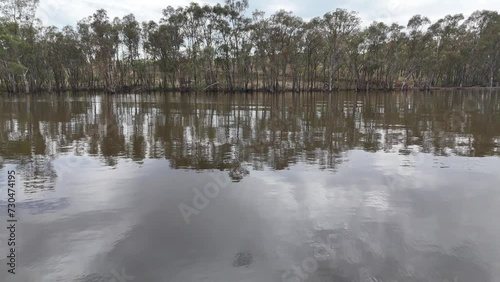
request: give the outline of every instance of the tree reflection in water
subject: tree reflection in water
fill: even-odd
[[[346,153],[352,150],[364,150],[368,152],[387,151],[398,144],[403,151],[410,146],[419,146],[421,152],[438,155],[483,156],[500,156],[499,94],[483,91],[468,93],[463,92],[445,93],[382,93],[360,94],[356,93],[271,95],[265,94],[232,95],[224,94],[163,94],[103,96],[99,95],[53,95],[8,97],[0,101],[0,110],[4,113],[0,122],[0,155],[8,162],[17,161],[27,172],[28,180],[38,184],[43,178],[48,183],[55,181],[50,161],[62,154],[87,155],[100,158],[105,166],[114,166],[122,159],[130,159],[136,162],[164,158],[170,161],[172,168],[201,170],[210,169],[228,170],[234,180],[243,178],[247,171],[238,168],[240,163],[251,163],[255,170],[267,167],[274,170],[283,170],[298,162],[317,164],[321,168],[335,171],[346,159]],[[442,113],[468,106],[468,96],[473,95],[479,103],[474,110],[461,113],[465,118],[460,125],[450,123]],[[53,185],[46,184],[33,189],[53,189]]]
[[[252,94],[233,95],[223,94],[202,94],[83,95],[8,96],[0,101],[0,169],[7,164],[16,164],[21,172],[27,193],[55,190],[59,172],[53,162],[62,156],[82,156],[99,159],[104,166],[116,167],[123,159],[141,163],[150,159],[167,159],[171,168],[197,171],[216,170],[226,171],[234,182],[244,181],[251,171],[274,170],[285,170],[299,163],[334,172],[349,159],[349,153],[356,151],[397,153],[410,158],[415,152],[443,156],[462,156],[471,157],[500,156],[500,94],[486,91],[473,92],[417,93],[382,93],[286,94],[282,95]],[[408,240],[408,229],[400,218],[359,222],[363,211],[354,209],[351,222],[358,224],[345,229],[326,228],[315,230],[311,238],[332,236],[336,254],[334,258],[320,261],[318,270],[311,276],[309,281],[365,281],[376,281],[454,281],[455,277],[460,277],[458,281],[492,281],[487,264],[475,255],[477,246],[467,241],[459,242],[446,250],[431,245],[426,249]],[[430,214],[440,214],[438,226],[453,219],[452,211],[461,203],[456,199],[444,199],[442,194],[421,193],[417,190],[408,189],[403,191],[390,191],[391,196],[404,198],[415,218],[409,224],[418,228],[419,218],[426,218]],[[448,120],[446,113],[458,110],[460,119]],[[465,106],[471,94],[479,103],[472,106]],[[373,193],[374,198],[384,195]],[[445,191],[450,195],[457,191]]]

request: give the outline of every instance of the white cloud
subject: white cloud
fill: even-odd
[[[412,16],[419,14],[426,16],[433,22],[447,15],[450,15],[462,13],[466,18],[475,11],[478,10],[496,10],[500,9],[500,0],[491,1],[477,0],[479,1],[456,0],[441,0],[438,2],[434,0],[404,1],[400,0],[391,0],[387,2],[383,1],[377,1],[377,8],[369,13],[367,16],[368,19],[387,22],[398,22],[404,26]]]
[[[159,20],[162,15],[162,10],[168,6],[187,6],[190,2],[209,3],[209,1],[175,0],[149,0],[145,1],[123,0],[110,0],[106,1],[90,0],[79,1],[61,0],[41,0],[37,16],[46,24],[53,25],[61,27],[65,25],[75,25],[75,23],[85,17],[92,15],[96,10],[101,9],[107,10],[108,14],[111,19],[115,17],[122,17],[128,14],[133,13],[139,21]]]
[[[362,18],[365,26],[373,21],[396,22],[405,25],[413,15],[422,14],[434,21],[449,14],[463,13],[466,17],[476,10],[500,10],[500,0],[478,0],[474,1],[462,0],[442,0],[438,2],[434,0],[405,1],[401,0],[376,0],[372,1],[366,0],[344,0],[328,2],[321,0],[300,1],[296,0],[285,1],[281,0],[249,0],[249,13],[256,9],[265,11],[269,15],[281,9],[290,10],[299,16],[306,18],[321,16],[326,12],[340,8],[357,11]],[[61,27],[65,25],[73,25],[79,20],[90,15],[98,9],[103,8],[107,10],[110,18],[117,16],[121,17],[130,13],[134,13],[139,21],[160,20],[162,10],[168,6],[186,6],[191,2],[215,4],[224,2],[209,0],[205,1],[185,0],[150,0],[144,1],[122,0],[110,0],[106,1],[90,0],[77,1],[63,0],[41,0],[38,16],[47,24],[54,25]]]

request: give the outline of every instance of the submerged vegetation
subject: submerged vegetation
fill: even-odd
[[[364,28],[356,12],[338,9],[307,21],[289,12],[281,10],[269,16],[260,11],[248,13],[248,2],[230,0],[214,6],[192,3],[186,7],[166,7],[160,21],[138,22],[133,14],[111,20],[104,9],[98,10],[92,15],[79,21],[75,26],[66,26],[61,30],[53,26],[44,26],[35,16],[39,0],[0,0],[2,18],[0,22],[0,89],[7,92],[22,93],[49,91],[105,90],[110,92],[152,90],[208,91],[304,91],[350,89],[362,90],[377,89],[396,89],[444,87],[497,86],[500,82],[500,15],[495,11],[478,11],[466,18],[461,14],[448,16],[433,23],[426,17],[419,15],[412,17],[405,26],[395,23],[374,22]]]

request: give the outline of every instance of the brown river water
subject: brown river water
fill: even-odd
[[[0,96],[0,281],[39,282],[71,281],[150,282],[165,281],[180,282],[313,282],[317,281],[346,282],[500,282],[500,92],[483,90],[403,93],[265,94],[147,94],[133,95],[50,94],[26,96]],[[16,275],[9,273],[8,187],[8,171],[16,172]]]

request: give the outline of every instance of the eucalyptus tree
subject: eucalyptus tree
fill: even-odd
[[[489,78],[489,86],[493,88],[495,78],[499,79],[498,74],[500,67],[500,14],[496,11],[483,11],[479,12],[475,12],[471,17],[471,21],[476,21],[477,23],[476,31],[479,38],[477,45],[477,49],[480,56],[480,60],[487,68],[487,73],[486,77]]]
[[[106,11],[101,8],[94,13],[90,20],[90,25],[92,32],[91,36],[95,51],[95,57],[100,80],[101,80],[102,86],[111,91],[115,88],[115,81],[113,75],[113,60],[117,52],[117,39],[118,41],[117,33],[113,25],[110,21]]]
[[[141,28],[139,23],[133,14],[128,14],[122,18],[121,24],[122,26],[121,33],[123,44],[125,47],[124,57],[127,63],[126,69],[128,74],[130,70],[132,73],[132,80],[131,84],[135,86],[137,83],[135,62],[139,59],[140,51],[140,43]],[[126,84],[130,84],[130,80],[126,77]]]
[[[28,93],[30,92],[30,84],[28,80],[28,74],[30,70],[28,65],[30,61],[25,59],[32,58],[33,44],[29,45],[34,42],[33,33],[33,25],[36,20],[35,15],[39,2],[38,0],[1,0],[0,5],[2,27],[1,43],[3,46],[1,54],[5,82],[9,85],[9,90],[15,92],[22,91]]]
[[[20,78],[26,75],[28,68],[21,63],[21,57],[25,54],[28,47],[26,42],[18,34],[17,36],[19,27],[16,23],[8,22],[2,22],[0,25],[0,57],[2,69],[2,79],[7,91],[12,92],[17,92],[21,91]]]
[[[328,90],[331,91],[334,89],[334,77],[335,73],[341,66],[348,44],[351,35],[359,30],[361,21],[356,12],[350,12],[344,9],[337,9],[333,12],[326,13],[323,17],[323,22],[322,29],[324,33],[324,37],[326,38],[327,49],[326,50],[324,67],[328,66]]]
[[[151,34],[150,41],[151,46],[157,51],[160,69],[164,74],[164,85],[167,85],[167,76],[169,78],[172,88],[176,88],[176,82],[178,77],[182,77],[183,82],[189,79],[185,77],[188,73],[187,66],[183,66],[181,50],[184,46],[184,37],[182,31],[182,27],[185,22],[184,10],[182,8],[174,9],[173,7],[169,7],[163,11],[163,17],[161,22],[157,29]],[[186,68],[186,71],[181,70],[182,67]]]
[[[364,67],[363,69],[364,73],[364,81],[365,89],[369,89],[372,82],[372,78],[376,73],[377,82],[380,83],[382,70],[385,64],[385,54],[384,49],[386,48],[387,44],[389,28],[383,22],[373,22],[367,29],[363,31],[364,40],[361,46],[361,51],[363,55]]]
[[[498,12],[490,11],[476,11],[460,25],[460,34],[456,41],[459,46],[459,53],[453,52],[463,62],[462,76],[459,83],[470,86],[479,85],[483,85],[494,86],[494,79],[500,79],[498,76],[500,60],[498,51],[499,47],[500,22]]]
[[[423,57],[427,55],[432,50],[429,50],[427,45],[430,41],[429,34],[424,31],[424,27],[431,23],[429,19],[420,15],[414,15],[409,21],[407,25],[408,33],[408,39],[405,45],[406,49],[405,64],[406,64],[402,87],[403,89],[407,87],[407,84],[410,77],[414,77],[414,82],[416,82],[420,77],[423,65]]]
[[[232,27],[228,20],[229,12],[227,5],[222,6],[217,4],[213,9],[214,16],[213,21],[216,33],[215,42],[216,46],[214,47],[216,51],[216,65],[224,75],[225,79],[226,88],[231,91],[234,90],[235,84],[235,74],[233,56],[234,51],[233,32]]]
[[[204,35],[204,62],[209,70],[206,75],[205,83],[209,86],[222,84],[214,78],[218,76],[213,69],[217,69],[223,74],[225,82],[226,88],[231,91],[236,88],[243,89],[247,88],[250,77],[251,56],[253,44],[252,45],[250,32],[251,24],[251,20],[245,16],[245,11],[248,7],[248,1],[240,1],[226,0],[224,5],[218,4],[212,7],[206,6],[203,7],[205,23],[202,27],[202,32]]]
[[[46,56],[42,57],[47,58],[47,69],[51,70],[51,72],[53,79],[53,87],[49,78],[49,91],[54,87],[56,91],[63,91],[66,87],[66,72],[63,60],[65,58],[59,55],[59,52],[64,52],[65,47],[64,36],[56,27],[52,26],[46,29],[43,33],[44,36],[40,43],[41,43],[41,47],[36,50],[46,51]]]
[[[3,20],[14,23],[21,26],[24,25],[32,25],[35,20],[35,15],[39,4],[39,0],[0,0],[0,11],[3,16]]]
[[[202,52],[203,61],[205,62],[205,74],[204,78],[207,85],[204,89],[210,89],[214,90],[218,88],[220,84],[218,77],[217,67],[215,63],[217,58],[218,48],[220,44],[220,40],[218,32],[219,23],[222,21],[224,16],[223,13],[226,10],[219,4],[212,7],[207,5],[203,6],[204,11],[208,17],[208,21],[203,30],[203,34],[204,46]]]
[[[262,11],[256,11],[252,13],[253,17],[253,21],[250,34],[254,49],[253,53],[255,68],[256,76],[256,88],[259,89],[259,77],[261,77],[262,87],[263,90],[270,90],[271,86],[271,81],[270,74],[271,70],[269,68],[272,51],[270,44],[270,23],[269,19],[265,18],[265,13]]]
[[[253,69],[252,62],[252,57],[253,43],[251,39],[250,29],[251,21],[248,17],[242,20],[241,25],[237,28],[240,30],[239,34],[240,42],[238,50],[238,54],[236,62],[237,68],[237,73],[239,73],[239,89],[247,91],[249,90],[249,85],[251,82],[251,73]]]
[[[122,25],[123,43],[127,50],[125,57],[129,62],[129,64],[132,64],[134,60],[138,59],[139,55],[140,39],[141,30],[140,25],[133,14],[129,14],[124,16],[121,23]]]
[[[92,17],[88,17],[81,20],[77,23],[77,30],[82,52],[85,58],[86,66],[84,71],[85,75],[83,84],[83,88],[91,89],[95,89],[97,80],[95,71],[96,67],[96,48],[93,42],[93,37],[90,24],[91,18]]]
[[[201,58],[201,53],[203,42],[202,31],[206,20],[205,11],[196,3],[192,2],[184,11],[182,29],[186,42],[186,54],[189,73],[192,74],[192,77],[187,77],[185,82],[188,87],[194,86],[196,89],[200,84],[200,71],[199,66],[202,65]]]
[[[432,82],[436,81],[442,82],[446,85],[456,85],[461,79],[464,68],[464,63],[463,58],[460,53],[460,41],[463,40],[463,29],[461,22],[464,18],[463,14],[452,15],[454,16],[449,15],[442,19],[440,19],[429,27],[428,31],[433,38],[434,44],[434,52],[431,54],[429,79]]]
[[[403,33],[404,27],[394,22],[388,29],[388,39],[387,43],[385,47],[385,53],[384,58],[386,66],[385,67],[385,77],[386,89],[392,90],[394,87],[394,83],[399,77],[404,61],[404,44],[407,39],[406,33]]]
[[[354,84],[352,88],[357,91],[363,89],[362,73],[364,66],[364,57],[363,52],[364,34],[361,32],[357,32],[352,35],[347,43],[346,53],[345,54],[347,58],[347,80],[353,82]]]
[[[373,88],[393,89],[400,83],[404,89],[412,85],[424,89],[435,86],[493,86],[500,81],[500,17],[497,11],[477,11],[465,20],[462,14],[446,16],[432,24],[427,17],[419,15],[412,17],[406,26],[377,22],[361,29],[360,19],[355,12],[339,9],[306,21],[283,9],[267,17],[264,12],[255,11],[250,19],[246,12],[249,6],[247,0],[227,0],[223,3],[214,5],[193,3],[185,7],[166,7],[160,21],[138,22],[132,13],[120,18],[110,19],[106,11],[102,9],[79,21],[75,27],[67,26],[62,29],[43,25],[35,16],[38,0],[0,0],[0,85],[3,90],[11,92],[27,92],[47,90],[126,90],[132,87],[172,90],[180,89],[192,91],[211,90],[246,91],[250,90],[285,91],[350,89],[365,90]]]
[[[279,91],[279,82],[281,79],[281,91],[285,92],[287,80],[286,79],[287,69],[292,60],[297,58],[299,50],[298,50],[301,33],[302,20],[291,13],[281,10],[271,16],[271,24],[270,28],[271,32],[271,43],[275,50],[274,56],[270,60],[274,71],[273,74],[273,91]]]
[[[80,40],[78,32],[71,26],[65,26],[62,30],[62,47],[58,50],[62,57],[62,61],[66,71],[68,78],[68,83],[70,88],[74,91],[76,91],[80,89],[84,82],[83,80],[85,77],[85,71],[88,64],[84,51],[84,46],[82,46],[82,42]]]
[[[226,0],[224,6],[226,19],[225,19],[228,25],[230,34],[229,49],[232,59],[231,67],[232,71],[232,77],[233,81],[230,83],[234,86],[236,83],[236,77],[238,77],[238,85],[241,90],[242,87],[242,74],[245,73],[245,67],[243,64],[243,60],[248,60],[249,52],[249,46],[248,27],[250,23],[250,19],[245,16],[245,12],[248,7],[248,1],[246,0],[239,1],[233,0]]]
[[[156,77],[156,71],[155,66],[152,62],[158,62],[161,54],[158,47],[158,24],[154,21],[147,22],[143,22],[141,30],[142,30],[141,35],[143,42],[143,49],[145,53],[145,57],[143,61],[139,66],[140,70],[139,75],[139,79],[142,85],[147,86],[145,87],[150,88],[155,85]]]
[[[302,55],[303,61],[300,67],[304,68],[304,74],[307,85],[305,88],[311,91],[316,89],[316,84],[319,68],[320,67],[322,54],[324,54],[327,46],[324,38],[320,29],[322,23],[321,18],[317,17],[312,19],[309,22],[305,22],[303,26],[303,57]]]

